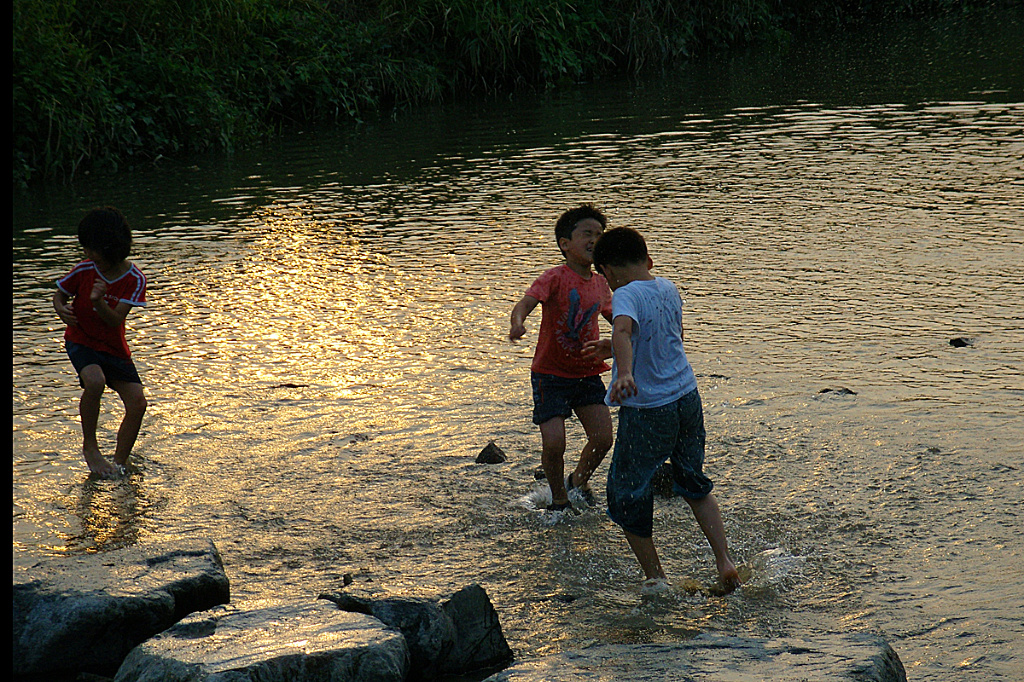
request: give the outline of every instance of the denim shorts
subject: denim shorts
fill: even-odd
[[[131,358],[119,358],[108,353],[96,350],[84,345],[69,341],[65,343],[67,354],[79,376],[82,370],[89,365],[99,365],[105,376],[105,383],[113,389],[112,381],[120,381],[130,383],[142,383],[140,376]]]
[[[696,389],[672,403],[654,408],[620,407],[618,429],[607,482],[608,513],[613,521],[632,534],[644,538],[651,537],[653,526],[653,493],[650,483],[657,470],[668,459],[671,464],[674,492],[690,499],[701,499],[712,491],[713,483],[703,472],[706,437],[701,400]]]
[[[605,386],[599,375],[580,378],[566,378],[553,375],[531,372],[531,377],[534,405],[532,422],[539,425],[555,417],[569,417],[575,408],[595,404],[604,404]]]

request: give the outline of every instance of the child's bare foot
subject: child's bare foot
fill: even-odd
[[[113,478],[119,475],[119,468],[104,458],[98,448],[83,448],[83,456],[87,463],[91,473],[101,478]]]
[[[708,591],[715,596],[723,596],[731,593],[741,586],[742,581],[739,570],[730,562],[719,568],[719,581]]]

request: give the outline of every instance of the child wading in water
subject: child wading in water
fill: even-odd
[[[730,558],[721,513],[712,491],[713,483],[703,472],[705,433],[702,406],[694,374],[683,348],[682,301],[674,283],[649,273],[652,265],[643,236],[629,228],[618,228],[603,234],[593,249],[594,266],[604,274],[613,292],[612,348],[614,359],[612,377],[606,400],[609,405],[620,404],[619,423],[607,483],[609,517],[623,528],[628,542],[646,576],[642,590],[651,595],[670,589],[653,541],[653,506],[652,477],[666,460],[670,460],[675,490],[686,499],[715,555],[721,590],[728,593],[740,585],[740,574]]]
[[[525,319],[540,302],[542,306],[542,318],[531,374],[534,407],[533,422],[539,426],[542,440],[542,466],[551,492],[552,502],[548,509],[559,512],[574,510],[573,503],[580,506],[595,503],[588,481],[612,445],[612,428],[609,410],[604,401],[605,387],[600,375],[610,368],[601,358],[583,355],[584,346],[599,339],[598,316],[602,315],[611,320],[611,292],[604,277],[592,271],[592,251],[607,222],[604,216],[590,204],[562,213],[555,226],[556,241],[565,259],[564,264],[546,271],[537,278],[511,312],[509,339],[517,340],[525,334]],[[574,470],[564,479],[564,455],[566,447],[565,421],[574,411],[585,431],[587,440]]]
[[[145,305],[146,278],[136,266],[127,260],[132,246],[131,232],[123,215],[115,208],[107,207],[91,210],[78,225],[78,238],[86,257],[58,282],[53,304],[58,316],[67,326],[64,337],[67,354],[78,374],[83,391],[79,407],[83,436],[83,455],[92,474],[105,478],[123,474],[140,429],[147,404],[141,380],[132,360],[125,336],[125,320],[131,309]],[[117,392],[124,405],[125,413],[117,434],[117,442],[112,463],[103,457],[98,445],[96,432],[102,395],[107,385]]]

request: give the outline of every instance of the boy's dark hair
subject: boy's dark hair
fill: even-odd
[[[604,230],[607,226],[607,219],[600,211],[591,204],[584,204],[576,208],[564,212],[557,221],[555,228],[556,244],[560,244],[560,239],[563,238],[571,239],[574,230],[579,222],[585,219],[593,219],[599,222]]]
[[[604,264],[616,267],[638,263],[646,263],[649,255],[645,240],[641,234],[634,229],[626,227],[618,227],[602,234],[594,246],[593,255],[593,261],[595,268],[600,269]]]
[[[101,254],[103,258],[113,263],[118,263],[126,259],[130,254],[132,243],[132,238],[130,229],[126,219],[118,209],[110,206],[92,209],[80,222],[78,228],[78,239],[83,248],[88,248]]]

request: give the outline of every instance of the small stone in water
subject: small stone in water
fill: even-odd
[[[833,393],[840,395],[856,395],[856,392],[850,389],[843,387],[837,388],[825,388],[820,390],[818,394]]]
[[[504,452],[491,440],[482,450],[476,458],[476,463],[489,463],[489,464],[505,462],[507,458]]]

